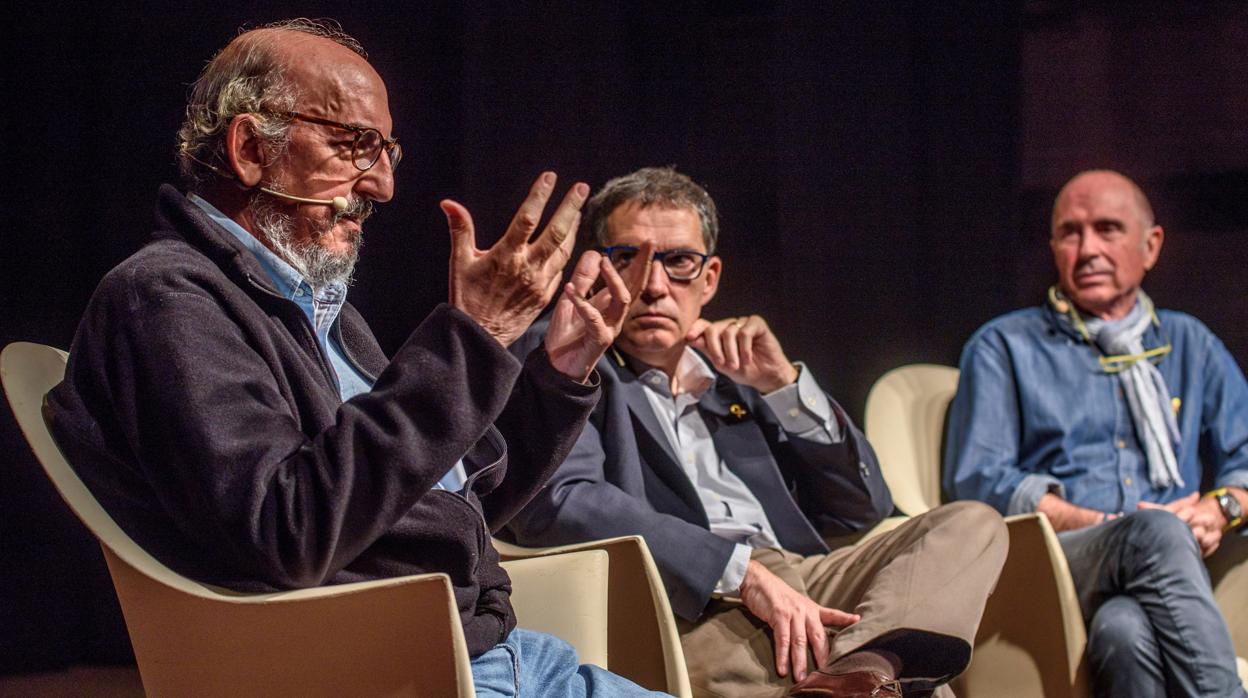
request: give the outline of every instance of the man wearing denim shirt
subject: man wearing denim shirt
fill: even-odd
[[[1096,694],[1118,696],[1243,696],[1227,626],[1216,605],[1201,557],[1213,554],[1225,533],[1237,527],[1248,501],[1248,389],[1243,374],[1222,343],[1200,321],[1181,313],[1156,309],[1139,285],[1158,259],[1164,236],[1145,195],[1134,182],[1113,171],[1089,171],[1076,176],[1060,191],[1053,208],[1051,244],[1059,279],[1043,306],[1014,312],[988,323],[971,338],[962,354],[960,380],[949,418],[944,486],[956,498],[982,499],[1006,515],[1043,511],[1055,527],[1071,568],[1089,634],[1088,651]]]

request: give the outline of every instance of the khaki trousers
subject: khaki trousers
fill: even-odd
[[[752,556],[793,587],[821,605],[860,614],[860,622],[834,633],[830,643],[830,662],[859,649],[888,650],[904,661],[900,678],[907,695],[924,695],[941,685],[940,695],[952,695],[944,685],[968,666],[976,630],[1007,554],[1008,534],[999,513],[978,502],[956,502],[911,519],[899,527],[856,545],[808,557],[777,549],[757,549]],[[771,629],[739,603],[713,599],[697,622],[679,621],[682,642],[694,693],[700,696],[784,696],[793,681],[776,673]]]

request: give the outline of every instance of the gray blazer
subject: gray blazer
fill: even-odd
[[[643,535],[656,560],[675,614],[694,621],[702,612],[726,566],[735,545],[709,531],[707,516],[694,487],[678,463],[633,371],[611,350],[596,365],[602,380],[602,396],[570,455],[529,505],[509,523],[505,534],[521,545],[555,545],[623,535]],[[846,436],[839,444],[820,444],[785,433],[758,392],[718,374],[715,385],[704,394],[698,405],[720,456],[759,500],[783,548],[804,555],[829,552],[823,537],[842,535],[870,527],[892,512],[892,500],[871,445],[834,401],[829,400]],[[536,324],[511,350],[522,356],[540,343],[545,331],[545,322]]]

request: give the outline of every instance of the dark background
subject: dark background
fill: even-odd
[[[146,239],[158,183],[174,180],[173,138],[190,81],[239,26],[297,15],[334,17],[363,42],[390,89],[391,110],[406,151],[396,198],[371,221],[353,299],[390,350],[445,294],[448,235],[436,200],[452,195],[473,211],[483,245],[497,237],[539,170],[596,185],[642,165],[674,164],[707,187],[721,208],[725,285],[707,315],[763,314],[794,358],[803,359],[857,419],[872,381],[891,367],[918,361],[956,364],[961,345],[976,327],[1004,311],[1039,302],[1053,275],[1046,243],[1049,206],[1058,187],[1080,168],[1119,168],[1142,184],[1170,235],[1147,288],[1159,305],[1195,313],[1222,337],[1242,366],[1248,359],[1248,280],[1248,5],[1240,1],[1077,2],[1061,0],[844,2],[809,4],[674,2],[623,3],[271,3],[30,5],[8,19],[3,144],[9,218],[0,228],[0,344],[26,339],[68,348],[78,316],[98,279]],[[75,662],[126,661],[129,648],[98,549],[61,503],[33,462],[6,409],[0,412],[0,672],[27,671]]]

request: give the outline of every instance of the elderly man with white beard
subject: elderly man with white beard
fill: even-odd
[[[192,91],[177,150],[189,193],[162,186],[152,241],[103,278],[74,339],[66,380],[49,395],[52,431],[87,485],[124,530],[157,559],[195,579],[239,590],[275,590],[430,572],[447,573],[453,585],[478,695],[635,695],[649,692],[596,666],[580,665],[571,647],[555,637],[517,629],[509,581],[489,537],[539,490],[570,449],[598,398],[597,360],[614,339],[643,274],[620,275],[595,252],[581,256],[569,283],[560,283],[588,186],[573,184],[539,236],[529,241],[556,186],[554,173],[541,174],[501,240],[489,250],[476,249],[473,221],[463,205],[443,201],[451,233],[450,302],[432,311],[391,357],[385,356],[359,313],[345,301],[368,213],[394,195],[394,172],[403,154],[392,127],[385,86],[356,41],[330,23],[296,20],[241,33],[209,63]],[[506,351],[559,290],[549,339],[520,362]]]

